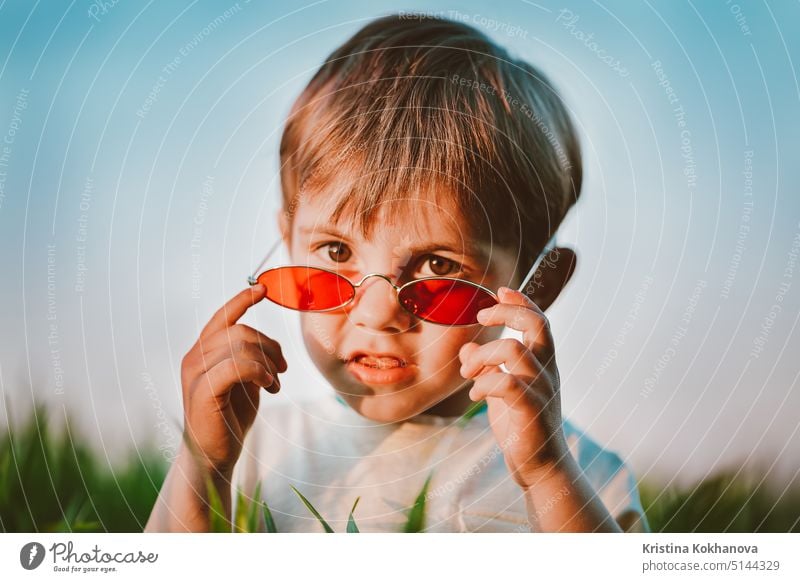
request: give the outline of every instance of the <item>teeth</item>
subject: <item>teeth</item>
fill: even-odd
[[[399,367],[403,367],[405,364],[401,361],[392,357],[378,357],[363,355],[355,357],[356,362],[362,365],[378,369],[382,369]]]

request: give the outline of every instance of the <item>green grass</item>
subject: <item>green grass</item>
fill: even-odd
[[[156,450],[143,455],[131,455],[123,463],[111,466],[66,427],[56,435],[49,429],[44,409],[37,408],[23,427],[12,427],[0,434],[0,532],[135,532],[143,530],[169,467]],[[640,484],[640,493],[652,531],[675,532],[800,532],[800,489],[777,491],[751,477],[724,473],[707,479],[691,487],[666,489],[650,483]],[[260,484],[250,497],[237,492],[233,532],[278,531],[266,501],[261,500]],[[407,523],[400,531],[411,532],[424,531],[426,490],[430,482],[430,475],[408,511]],[[307,498],[292,487],[303,505],[316,517],[324,531],[333,531]],[[356,498],[345,531],[357,534]],[[231,531],[230,524],[220,518],[212,523],[213,531]],[[212,496],[211,507],[213,514],[216,500]]]
[[[142,458],[132,455],[119,466],[111,467],[78,438],[70,439],[67,426],[57,437],[49,430],[44,409],[36,408],[24,427],[12,427],[0,434],[0,530],[6,532],[70,532],[75,531],[130,532],[143,530],[166,474],[166,463],[155,451]]]
[[[652,531],[669,532],[737,532],[741,533],[770,532],[800,532],[800,491],[796,488],[787,491],[775,490],[766,483],[761,483],[751,475],[725,472],[706,479],[690,487],[666,489],[649,484],[639,484],[640,496]]]

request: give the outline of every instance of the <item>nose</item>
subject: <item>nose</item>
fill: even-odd
[[[356,290],[356,295],[349,316],[351,321],[358,326],[377,331],[400,332],[408,328],[410,316],[400,305],[397,298],[397,293],[390,279],[384,275],[377,274],[367,276]]]

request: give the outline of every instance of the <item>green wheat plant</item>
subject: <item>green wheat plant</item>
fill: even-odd
[[[119,463],[111,464],[105,455],[95,452],[81,436],[72,432],[68,418],[60,432],[52,429],[43,408],[36,407],[22,426],[10,425],[0,433],[0,532],[141,532],[152,510],[168,469],[166,461],[153,449],[138,449]],[[664,486],[651,482],[640,483],[639,488],[643,506],[652,532],[800,532],[800,487],[777,489],[748,474],[729,471],[708,477],[689,487]],[[218,492],[208,483],[210,530],[222,532],[261,532],[274,533],[279,532],[259,482],[249,496],[237,489],[234,515],[226,519]],[[409,509],[402,532],[424,532],[427,494],[433,473],[430,473]],[[333,530],[308,497],[290,486],[325,532]],[[359,533],[356,498],[350,511],[345,532]],[[475,405],[465,413],[462,425],[481,409]]]
[[[71,434],[68,421],[59,436],[51,433],[44,407],[35,407],[25,425],[19,427],[9,424],[6,431],[0,433],[0,532],[121,532],[142,531],[154,504],[167,471],[166,464],[156,451],[137,452],[129,455],[125,462],[112,467],[80,439]]]

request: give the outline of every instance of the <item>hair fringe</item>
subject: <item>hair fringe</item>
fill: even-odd
[[[366,237],[372,236],[376,214],[384,204],[424,198],[438,205],[455,204],[472,228],[471,237],[518,252],[519,270],[524,273],[580,195],[582,172],[579,143],[567,110],[555,88],[544,75],[530,64],[514,59],[480,32],[466,24],[433,17],[406,18],[398,15],[381,18],[365,26],[329,56],[297,100],[286,123],[280,147],[282,183],[285,207],[299,196],[323,196],[333,222],[344,222]]]

